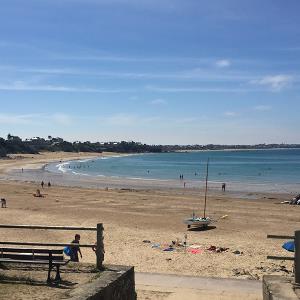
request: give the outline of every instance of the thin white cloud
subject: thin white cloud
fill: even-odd
[[[254,110],[259,111],[268,111],[272,109],[272,107],[268,105],[257,105],[259,106],[255,106],[254,109]]]
[[[72,124],[72,120],[71,116],[68,115],[63,113],[57,113],[55,114],[54,114],[50,116],[50,120],[51,120],[56,123],[60,125],[70,125]]]
[[[269,88],[273,91],[280,91],[285,88],[289,86],[293,81],[293,77],[288,75],[284,75],[280,74],[281,75],[270,76],[266,76],[258,80],[255,80],[251,82],[253,83],[268,87]]]
[[[159,98],[155,99],[150,102],[150,104],[155,105],[166,105],[167,103],[167,101],[163,99]]]
[[[236,117],[238,114],[236,112],[230,111],[228,111],[223,114],[227,117]]]
[[[177,124],[185,125],[189,125],[194,124],[198,121],[199,121],[199,118],[191,117],[184,117],[186,118],[182,118],[173,120],[168,120],[171,122],[173,122]]]
[[[156,123],[166,120],[163,118],[162,120],[160,116],[144,116],[133,114],[122,113],[119,113],[108,116],[104,116],[100,117],[97,118],[100,123],[105,125],[114,126],[121,126],[128,127],[132,126],[137,127],[135,126],[149,125],[158,124]]]
[[[231,65],[231,61],[227,59],[221,59],[219,60],[214,57],[208,57],[186,56],[126,56],[108,53],[98,53],[94,54],[86,53],[87,54],[75,55],[71,55],[65,56],[57,54],[54,58],[58,60],[91,61],[106,61],[120,63],[128,63],[126,62],[135,63],[142,63],[140,62],[149,63],[162,63],[166,64],[173,63],[178,63],[182,64],[183,62],[187,63],[196,64],[200,64],[209,66],[218,64],[221,67],[225,67]],[[241,59],[238,62],[247,64],[255,62]]]
[[[96,78],[129,79],[137,79],[141,80],[150,79],[158,79],[181,80],[185,81],[194,80],[205,82],[242,82],[246,83],[251,82],[256,83],[259,81],[255,75],[244,70],[239,70],[223,72],[219,72],[218,70],[210,68],[211,64],[209,63],[199,67],[190,69],[173,71],[171,72],[152,72],[130,71],[129,72],[123,71],[118,71],[102,70],[100,71],[83,68],[55,68],[48,67],[32,68],[4,65],[0,65],[0,70],[20,73],[24,73],[48,75],[55,75],[59,76],[63,75],[72,76],[82,76],[86,79],[90,77]],[[219,61],[220,66],[223,65],[223,67],[228,63]],[[211,61],[215,64],[215,60]],[[297,74],[295,74],[295,78],[297,78]]]
[[[253,80],[254,77],[240,72],[221,74],[213,70],[205,68],[197,68],[193,69],[174,72],[166,73],[168,72],[154,73],[140,72],[100,71],[101,72],[83,69],[61,68],[21,68],[9,66],[1,65],[0,69],[6,71],[12,71],[24,73],[42,74],[51,75],[61,75],[93,77],[110,78],[142,79],[163,79],[182,80],[186,80],[213,81],[225,81],[223,82],[232,81],[246,81]]]
[[[231,62],[227,59],[222,59],[217,61],[216,60],[215,65],[220,68],[225,68],[230,66],[231,64]]]
[[[106,124],[117,126],[130,126],[136,124],[138,118],[134,115],[120,113],[104,118],[104,120],[108,123]]]
[[[18,125],[22,125],[33,124],[35,120],[41,117],[41,115],[39,114],[23,114],[19,115],[13,114],[2,114],[4,113],[0,114],[0,124]]]
[[[46,123],[56,124],[63,125],[69,125],[73,122],[71,116],[63,113],[47,114],[43,113],[37,114],[6,114],[2,113],[1,115],[0,113],[0,124],[17,125],[42,125]]]
[[[97,88],[79,87],[64,86],[52,85],[35,85],[29,84],[23,81],[16,81],[10,84],[0,84],[0,90],[15,91],[36,91],[57,92],[70,92],[99,93],[116,93],[129,92],[133,90],[129,89],[101,89]]]
[[[207,87],[165,87],[151,86],[149,85],[145,87],[145,88],[152,91],[159,92],[175,93],[194,92],[198,92],[202,93],[209,92],[214,92],[216,93],[223,92],[235,93],[252,91],[255,89],[234,88],[227,88]]]

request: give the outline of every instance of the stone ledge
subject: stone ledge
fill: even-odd
[[[295,291],[295,287],[293,283],[293,278],[286,278],[281,276],[273,275],[267,275],[263,277],[263,300],[299,300],[298,296],[297,296]]]
[[[135,284],[134,271],[134,267],[104,265],[105,268],[103,272],[99,273],[99,277],[91,282],[81,286],[78,288],[71,294],[69,299],[74,300],[136,300]]]

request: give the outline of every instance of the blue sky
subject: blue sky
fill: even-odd
[[[153,144],[177,144],[238,143],[242,144],[265,143],[300,143],[299,126],[300,98],[299,93],[300,69],[300,2],[296,0],[283,1],[197,0],[30,0],[2,0],[0,18],[0,136],[5,136],[9,133],[23,137],[46,136],[60,136],[69,140],[114,141],[131,140]]]

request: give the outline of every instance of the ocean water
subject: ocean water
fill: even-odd
[[[209,182],[220,182],[246,184],[254,184],[279,185],[283,186],[288,185],[300,186],[300,149],[275,149],[273,150],[213,151],[191,152],[148,154],[106,157],[81,161],[71,161],[47,166],[47,170],[53,172],[60,172],[66,174],[81,175],[97,177],[127,178],[149,180],[179,180],[180,173],[184,176],[184,180],[191,182],[204,181],[206,174],[206,162],[209,157]]]

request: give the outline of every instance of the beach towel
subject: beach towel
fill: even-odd
[[[282,245],[282,249],[283,248],[288,251],[293,252],[295,251],[295,245],[294,241],[289,241],[285,243]]]
[[[204,252],[204,250],[200,249],[188,249],[188,253],[189,252],[193,254],[200,254]]]

